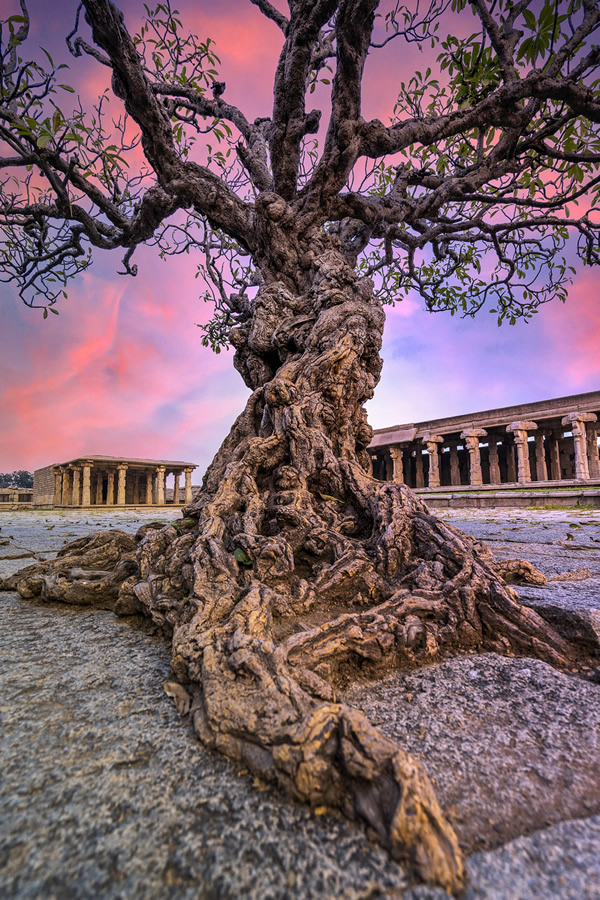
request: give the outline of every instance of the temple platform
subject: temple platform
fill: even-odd
[[[458,508],[551,508],[600,507],[600,479],[583,481],[574,480],[553,482],[547,482],[540,484],[530,483],[525,486],[519,483],[470,486],[472,485],[460,485],[437,488],[422,488],[414,490],[431,509]]]

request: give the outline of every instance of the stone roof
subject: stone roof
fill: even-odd
[[[419,437],[428,432],[459,432],[467,428],[477,427],[490,428],[506,425],[513,421],[521,419],[547,419],[560,417],[575,411],[593,411],[600,410],[600,390],[574,395],[469,413],[415,423],[396,425],[374,430],[374,436],[370,448],[404,442]],[[406,437],[412,430],[413,438]]]
[[[113,464],[126,463],[131,465],[148,466],[165,466],[169,468],[180,468],[189,467],[196,468],[198,464],[177,460],[152,459],[142,458],[133,458],[121,456],[81,455],[66,461],[52,464],[58,466],[64,466],[76,463],[81,463],[85,461],[104,463],[115,463]]]

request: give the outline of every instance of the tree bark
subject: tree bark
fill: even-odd
[[[576,649],[533,611],[522,606],[494,569],[488,549],[433,517],[405,485],[377,482],[366,472],[371,434],[363,407],[379,380],[384,314],[368,279],[359,279],[333,239],[320,238],[309,247],[272,242],[280,251],[244,323],[232,330],[236,366],[253,393],[205,476],[202,492],[177,526],[141,528],[135,553],[119,532],[70,544],[57,560],[32,566],[5,582],[4,587],[49,599],[111,603],[121,612],[144,611],[172,638],[172,673],[183,688],[175,692],[181,710],[190,714],[199,738],[298,799],[316,806],[336,807],[368,828],[418,878],[458,892],[465,884],[465,870],[457,839],[443,816],[423,767],[343,701],[343,688],[357,676],[377,678],[386,668],[419,666],[468,649],[535,656],[561,668],[575,665]],[[285,273],[283,281],[270,274],[276,266]]]

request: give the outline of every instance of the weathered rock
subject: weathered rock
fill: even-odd
[[[34,900],[42,897],[165,900],[196,900],[200,897],[310,900],[320,897],[400,896],[408,881],[402,868],[344,818],[291,803],[221,755],[204,749],[189,726],[185,727],[162,685],[170,679],[170,653],[164,639],[149,633],[147,620],[116,621],[111,612],[23,601],[14,593],[0,597],[0,691],[2,698],[2,777],[0,781],[0,896]]]
[[[594,684],[584,683],[535,660],[506,659],[495,654],[465,656],[410,673],[391,673],[385,680],[352,686],[345,696],[385,732],[423,763],[435,786],[438,797],[466,852],[496,847],[520,835],[546,827],[567,818],[587,816],[600,812],[600,689]]]

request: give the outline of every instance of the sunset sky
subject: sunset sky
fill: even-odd
[[[195,462],[203,472],[249,393],[232,366],[232,351],[217,356],[201,345],[201,334],[195,323],[207,321],[211,312],[201,300],[192,257],[160,261],[150,247],[136,253],[140,273],[136,279],[116,275],[121,255],[97,252],[93,268],[70,287],[68,300],[60,303],[60,315],[43,320],[41,310],[26,309],[10,286],[0,284],[0,472],[35,468],[86,454],[99,454],[180,459]],[[600,272],[580,267],[566,302],[546,305],[531,323],[498,328],[495,317],[484,310],[475,321],[452,318],[447,314],[428,314],[416,295],[389,309],[383,351],[383,378],[368,408],[371,425],[378,427],[600,389],[600,307],[598,300]],[[189,29],[215,40],[222,64],[219,78],[227,83],[226,99],[243,107],[248,116],[270,115],[272,77],[281,43],[281,33],[246,0],[187,0],[177,4]],[[424,63],[417,50],[392,43],[368,62],[363,109],[364,116],[389,120],[399,80]],[[64,36],[72,27],[77,2],[31,2],[33,42],[61,54]],[[105,71],[94,63],[65,58],[71,69],[65,79],[78,86],[85,101],[98,96],[106,81]],[[129,27],[135,29],[142,6],[137,0],[121,0]],[[12,0],[3,0],[1,9],[12,8]]]

